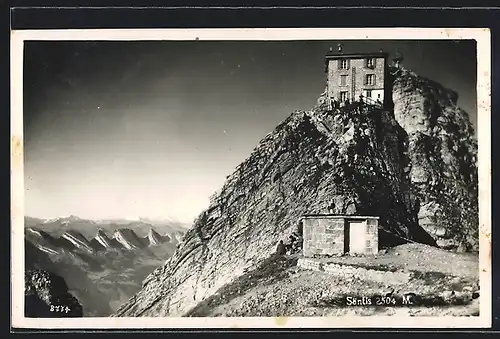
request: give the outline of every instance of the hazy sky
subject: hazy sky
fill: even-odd
[[[24,94],[26,214],[31,216],[52,217],[72,214],[88,218],[127,217],[169,217],[188,222],[208,205],[208,197],[222,186],[226,176],[247,157],[260,140],[295,109],[310,109],[325,88],[324,55],[330,46],[335,46],[339,41],[321,42],[294,42],[28,42],[25,46],[25,63]],[[472,124],[476,125],[476,54],[474,42],[370,42],[344,42],[344,52],[378,51],[381,47],[391,54],[398,48],[403,54],[406,67],[459,92],[459,105],[470,113]]]

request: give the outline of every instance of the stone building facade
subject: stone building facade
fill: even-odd
[[[370,216],[347,216],[327,214],[319,214],[317,215],[306,215],[302,218],[303,232],[303,254],[305,257],[324,256],[332,256],[341,255],[346,253],[357,254],[378,254],[378,217]]]
[[[330,52],[325,55],[325,69],[327,73],[327,90],[330,106],[333,99],[341,103],[358,101],[361,95],[369,101],[375,103],[379,101],[382,106],[387,107],[391,101],[391,86],[389,82],[388,61],[388,53],[373,53],[345,54],[341,52],[334,53]]]

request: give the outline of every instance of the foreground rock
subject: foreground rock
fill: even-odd
[[[393,246],[411,241],[434,245],[444,237],[469,248],[474,248],[477,215],[473,209],[463,209],[472,215],[458,214],[464,206],[473,206],[477,201],[476,192],[465,183],[476,175],[474,147],[464,114],[457,110],[453,100],[439,99],[449,93],[437,85],[406,72],[396,75],[394,100],[396,113],[356,103],[334,111],[328,111],[323,96],[311,112],[296,111],[262,140],[247,159],[228,177],[220,192],[213,196],[209,208],[199,216],[192,229],[187,232],[174,255],[144,281],[142,290],[121,307],[113,316],[179,316],[213,294],[222,286],[242,275],[244,271],[253,268],[273,253],[278,240],[287,238],[294,231],[301,216],[306,213],[327,213],[369,215],[379,216],[379,244],[384,247]],[[415,132],[413,125],[432,116],[445,119],[440,128],[451,134],[453,126],[461,126],[459,132],[449,136],[459,151],[453,153],[433,139],[431,144],[415,142],[421,137],[427,138],[425,132]],[[434,219],[435,224],[443,220],[444,234],[430,231],[432,226],[426,225],[426,230],[419,224],[425,219],[422,210],[439,204],[440,219]],[[418,97],[419,93],[436,104],[416,110],[401,103],[409,97]],[[444,164],[462,164],[441,174]],[[417,175],[422,172],[427,173],[424,180]],[[433,156],[423,163],[422,156]],[[460,226],[451,221],[464,220]],[[406,117],[420,115],[414,121]],[[430,114],[427,110],[440,106]],[[439,189],[446,193],[438,197]],[[455,176],[458,184],[451,182]],[[432,180],[440,182],[436,187]]]
[[[54,274],[41,270],[27,270],[25,273],[25,317],[48,318],[73,317],[83,317],[83,309],[78,300],[68,292],[68,288],[63,278]]]

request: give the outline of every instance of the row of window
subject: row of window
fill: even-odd
[[[375,75],[373,74],[366,74],[364,84],[367,85],[375,85]],[[348,79],[348,75],[341,75],[340,78],[340,85],[342,86],[346,86],[347,84]]]
[[[375,58],[366,58],[365,61],[365,67],[370,68],[374,68],[376,64],[376,62]],[[339,68],[342,69],[348,69],[349,67],[349,59],[340,59],[339,62]]]
[[[340,101],[343,102],[347,101],[349,97],[349,92],[347,91],[341,91],[340,94]],[[372,98],[372,90],[365,90],[365,96],[369,98]],[[380,99],[380,94],[379,94],[377,99]]]

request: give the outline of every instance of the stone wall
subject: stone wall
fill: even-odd
[[[367,237],[366,254],[377,254],[378,252],[378,219],[372,218],[370,218],[366,220],[367,224]]]
[[[302,258],[298,260],[297,266],[306,269],[323,272],[343,278],[356,278],[362,280],[376,281],[381,283],[400,284],[406,284],[411,278],[411,272],[393,272],[352,266],[332,263],[323,263],[316,259]]]
[[[350,239],[349,234],[350,230],[346,229],[347,225],[347,221],[353,220],[362,221],[367,224],[366,233],[366,244],[362,254],[378,254],[378,219],[374,217],[330,216],[326,215],[323,217],[321,216],[303,219],[303,253],[305,257],[324,256],[331,256],[340,255],[349,252]]]
[[[344,218],[329,219],[325,218],[325,219],[316,218],[312,219],[305,218],[303,221],[303,235],[304,239],[303,250],[304,256],[309,257],[317,255],[336,255],[344,253]]]

